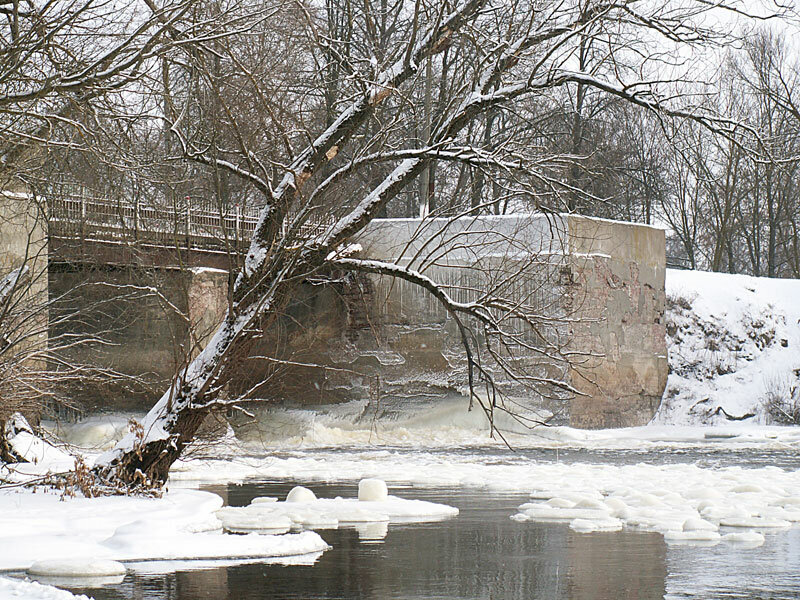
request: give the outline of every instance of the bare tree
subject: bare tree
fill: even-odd
[[[248,128],[252,112],[241,110],[228,95],[219,93],[218,101],[232,135],[230,145],[204,136],[180,118],[168,125],[185,157],[247,182],[262,195],[263,210],[242,270],[238,274],[224,322],[201,354],[177,378],[145,418],[142,430],[125,438],[114,450],[102,458],[96,470],[103,478],[126,485],[163,484],[172,463],[192,440],[202,420],[211,411],[237,401],[221,395],[241,359],[247,355],[259,329],[274,320],[286,306],[300,282],[335,268],[404,279],[425,289],[447,309],[462,334],[470,374],[470,395],[476,403],[484,400],[475,390],[476,379],[489,377],[478,356],[492,354],[471,331],[477,323],[508,348],[526,343],[502,324],[511,318],[535,329],[542,320],[529,305],[487,292],[468,302],[456,301],[441,283],[419,271],[397,263],[363,260],[346,254],[353,239],[435,161],[506,174],[492,200],[576,191],[558,176],[569,157],[561,155],[530,156],[514,150],[513,113],[519,107],[575,84],[658,113],[664,118],[684,117],[719,131],[727,126],[679,93],[675,83],[651,75],[668,61],[662,44],[678,46],[707,43],[715,34],[695,24],[698,14],[720,9],[703,3],[653,6],[633,2],[549,3],[509,2],[494,6],[479,0],[468,0],[454,5],[419,2],[407,7],[401,33],[382,55],[342,55],[324,28],[328,16],[308,7],[276,12],[276,18],[303,21],[309,47],[282,61],[289,74],[276,91],[286,95],[286,107],[303,129],[291,130],[280,118],[269,120],[280,144],[267,141],[270,131]],[[449,79],[451,85],[430,128],[417,145],[400,135],[409,97],[422,88],[425,124],[433,109],[425,111],[427,65],[446,50],[466,76]],[[218,55],[232,70],[226,83],[271,108],[273,92],[239,60],[236,43],[229,41],[210,50],[194,46],[182,56],[213,91],[211,60]],[[582,70],[573,60],[587,34],[601,30],[611,62],[630,66],[603,74]],[[509,114],[508,144],[489,149],[473,143],[476,119],[493,111]],[[334,57],[349,72],[339,89],[332,119],[329,87],[307,74],[315,56]],[[627,42],[635,38],[662,45],[659,54],[629,51]],[[378,182],[357,176],[373,165],[386,165],[386,175]],[[440,177],[441,189],[459,185],[457,169]],[[304,226],[321,215],[325,224],[311,237]],[[566,387],[566,382],[539,377],[534,383]],[[182,31],[173,27],[169,32],[176,46],[183,44]],[[459,50],[481,46],[479,58],[467,51],[459,61]],[[378,130],[369,125],[379,114],[381,119]],[[263,40],[272,39],[266,22]],[[324,111],[308,110],[314,104],[325,107]],[[482,202],[466,211],[480,212]]]

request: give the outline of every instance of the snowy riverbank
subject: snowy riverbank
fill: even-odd
[[[668,270],[666,280],[667,306],[666,319],[670,374],[661,407],[654,423],[671,425],[728,424],[739,422],[750,424],[789,423],[794,416],[800,421],[800,280],[774,279],[690,271]]]

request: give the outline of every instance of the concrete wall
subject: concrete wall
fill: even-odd
[[[660,404],[668,373],[664,317],[665,303],[665,238],[663,230],[640,225],[570,216],[568,220],[571,276],[572,281],[565,299],[568,308],[578,319],[571,323],[571,349],[588,355],[572,362],[570,381],[582,393],[571,400],[570,419],[573,425],[586,428],[617,427],[646,424],[652,417]]]
[[[46,304],[48,295],[47,260],[48,262],[46,237],[43,217],[31,197],[24,193],[0,192],[0,279],[14,269],[24,266],[28,267],[28,276],[19,284],[25,288],[24,298],[19,301],[15,315],[11,315],[6,318],[6,325],[15,327],[15,319],[20,318],[28,322],[24,329],[40,331],[27,340],[24,347],[43,347],[47,342],[46,326],[47,312],[41,308]],[[22,314],[38,308],[38,316],[32,320],[29,314]]]
[[[572,395],[547,385],[520,386],[488,361],[484,362],[507,396],[557,413],[555,420],[589,428],[639,425],[648,422],[659,405],[667,374],[663,319],[665,259],[663,231],[649,227],[580,217],[538,215],[431,220],[402,219],[374,221],[359,237],[360,257],[393,261],[419,270],[448,288],[455,301],[468,302],[487,287],[496,286],[499,295],[532,305],[543,318],[535,335],[519,322],[508,321],[504,327],[520,332],[531,346],[560,348],[570,360],[558,360],[556,352],[521,351],[504,357],[519,372],[536,378],[566,380],[579,392]],[[408,405],[460,396],[467,384],[465,355],[454,321],[437,301],[414,284],[387,277],[332,273],[330,285],[303,285],[287,316],[269,326],[255,352],[301,363],[328,365],[329,369],[297,368],[279,370],[251,360],[242,372],[240,392],[263,378],[266,382],[253,395],[303,403],[315,403],[368,398],[379,413],[405,410]]]
[[[221,320],[227,307],[228,272],[217,269],[194,268],[184,271],[172,268],[161,269],[143,268],[137,265],[121,266],[61,262],[51,264],[49,276],[52,305],[50,332],[54,339],[69,335],[77,342],[58,352],[71,363],[102,367],[117,373],[115,378],[85,382],[68,392],[86,411],[107,410],[145,410],[161,395],[178,369],[199,352]]]

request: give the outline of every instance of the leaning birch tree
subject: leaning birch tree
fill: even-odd
[[[410,186],[431,163],[465,165],[492,175],[506,194],[535,199],[537,195],[573,197],[580,192],[564,174],[580,156],[536,154],[532,139],[530,113],[565,89],[591,90],[667,118],[690,119],[715,131],[735,137],[738,128],[703,108],[708,85],[684,86],[692,67],[680,62],[690,51],[726,40],[725,34],[703,26],[704,17],[717,11],[745,12],[744,5],[688,1],[651,3],[634,0],[524,0],[436,2],[402,2],[390,33],[382,37],[380,52],[366,43],[358,55],[351,40],[343,42],[325,28],[325,15],[312,3],[276,4],[273,18],[263,23],[296,35],[299,29],[306,47],[276,52],[288,60],[268,72],[245,61],[260,42],[252,27],[242,42],[219,32],[193,44],[178,23],[163,23],[176,59],[212,94],[215,116],[227,127],[224,135],[206,132],[183,112],[163,116],[180,157],[226,173],[258,191],[264,205],[241,270],[236,277],[224,321],[203,351],[178,374],[138,428],[99,459],[94,471],[100,478],[119,486],[160,486],[209,413],[237,402],[223,393],[262,328],[281,315],[301,282],[332,269],[371,273],[406,280],[427,291],[446,309],[460,330],[467,358],[472,399],[483,402],[474,389],[475,381],[486,374],[478,357],[483,341],[472,330],[479,327],[508,347],[522,342],[502,324],[511,317],[535,330],[542,319],[529,304],[512,302],[501,294],[485,293],[469,303],[455,300],[448,288],[420,271],[394,263],[360,259],[347,253],[350,242],[390,203],[416,186]],[[405,111],[431,77],[443,77],[443,53],[448,55],[447,80],[442,83],[436,108],[423,99],[425,126],[409,137]],[[504,110],[510,121],[503,144],[494,143],[488,151],[473,125],[480,116]],[[577,57],[588,38],[605,52],[586,71]],[[316,236],[303,235],[306,223],[322,218],[327,224]],[[339,73],[340,81],[315,80],[314,73]],[[324,108],[322,119],[309,109],[316,97]],[[368,10],[362,21],[367,29],[378,21]],[[481,212],[481,203],[472,201],[464,214]],[[540,380],[534,383],[570,388],[566,382]],[[459,185],[443,174],[440,186]],[[222,11],[235,11],[233,4],[225,4]]]

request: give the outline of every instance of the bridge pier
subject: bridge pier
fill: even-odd
[[[562,394],[537,395],[497,372],[501,390],[511,398],[555,412],[557,421],[588,428],[640,425],[648,422],[659,405],[667,373],[664,323],[664,232],[650,227],[574,216],[518,216],[445,220],[376,220],[360,235],[361,257],[406,263],[422,249],[439,248],[441,255],[425,273],[448,286],[457,301],[466,301],[497,274],[521,272],[509,294],[533,304],[548,321],[546,336],[571,354],[570,361],[551,360],[533,352],[512,357],[517,366],[536,376],[569,382],[579,393],[568,397]],[[461,398],[466,385],[465,356],[454,322],[436,300],[413,284],[384,277],[329,271],[327,280],[301,284],[285,315],[271,321],[251,352],[257,357],[246,360],[230,389],[232,396],[252,389],[251,397],[301,404],[327,403],[355,399],[372,399],[382,412],[400,411],[409,405]],[[129,265],[105,266],[86,270],[94,286],[78,286],[69,270],[51,269],[51,290],[82,289],[84,296],[75,306],[104,305],[96,330],[114,331],[116,346],[91,348],[92,358],[152,385],[143,392],[119,391],[115,399],[99,393],[97,405],[145,408],[167,384],[172,375],[207,343],[228,307],[228,271],[217,268],[162,269]],[[153,286],[160,292],[124,306],[104,297],[110,278],[119,288]],[[522,269],[529,261],[537,267]]]
[[[209,341],[221,323],[228,308],[229,271],[221,269],[202,267],[195,267],[188,270],[186,288],[187,306],[189,325],[187,333],[191,359],[196,357]]]

